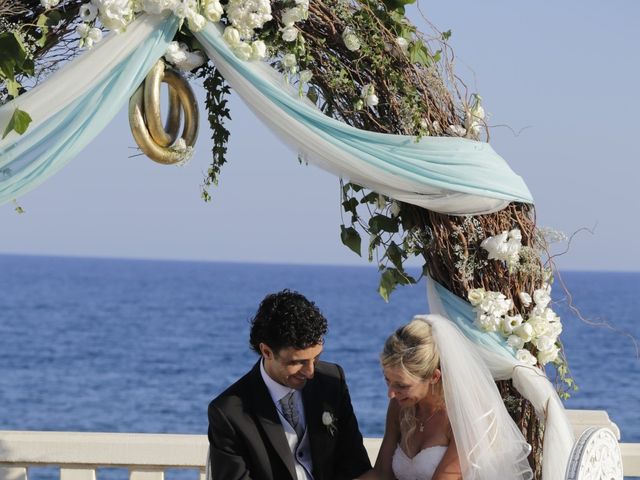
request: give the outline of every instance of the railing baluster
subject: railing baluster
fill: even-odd
[[[164,480],[164,471],[160,469],[146,468],[141,469],[137,468],[135,469],[130,469],[129,480]]]
[[[27,469],[23,467],[0,467],[0,480],[28,480]]]

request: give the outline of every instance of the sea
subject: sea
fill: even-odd
[[[264,295],[286,288],[300,292],[316,303],[330,323],[322,359],[343,365],[356,414],[364,436],[382,436],[387,402],[386,390],[378,360],[385,337],[416,314],[428,313],[425,282],[397,289],[386,304],[377,293],[378,271],[373,267],[194,262],[0,255],[0,430],[35,430],[206,434],[208,402],[251,368],[258,358],[248,347],[249,322]],[[636,341],[640,336],[640,273],[568,271],[555,278],[554,309],[561,315],[564,326],[563,340],[572,375],[579,388],[566,403],[567,408],[605,410],[621,430],[623,442],[640,442],[640,364]]]

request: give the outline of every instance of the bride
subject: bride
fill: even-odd
[[[411,322],[395,331],[386,342],[380,359],[388,389],[389,401],[384,438],[373,470],[360,477],[360,480],[487,480],[491,479],[528,480],[533,476],[527,460],[530,448],[505,409],[492,377],[475,350],[475,346],[446,318],[435,315],[415,317]]]

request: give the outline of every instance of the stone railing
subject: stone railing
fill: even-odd
[[[164,472],[168,469],[187,469],[199,472],[199,480],[205,480],[205,463],[208,446],[207,437],[202,435],[105,433],[14,431],[0,431],[0,480],[28,480],[30,467],[60,467],[60,480],[96,480],[97,468],[119,467],[129,469],[129,480],[164,480]],[[609,427],[619,439],[619,430],[604,411],[569,410],[568,413],[577,436],[589,426]],[[640,444],[621,444],[625,476],[640,476]],[[374,461],[380,444],[381,438],[366,438],[365,445],[370,456]]]

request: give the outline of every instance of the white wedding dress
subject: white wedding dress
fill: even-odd
[[[417,453],[414,457],[410,458],[398,445],[393,455],[392,462],[392,470],[397,480],[431,480],[434,473],[442,459],[448,447],[446,446],[435,446],[426,448]]]

